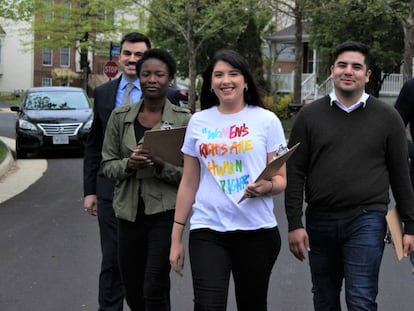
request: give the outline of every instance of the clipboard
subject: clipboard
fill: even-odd
[[[256,182],[261,179],[270,180],[277,172],[281,167],[289,158],[298,147],[301,143],[299,142],[290,148],[285,152],[277,156],[274,160],[269,163],[256,179],[255,182]],[[239,204],[247,198],[244,194],[238,202],[238,204]]]
[[[183,166],[183,155],[181,151],[181,148],[183,144],[186,128],[186,126],[167,129],[148,130],[144,133],[143,148],[150,150],[150,152],[163,159],[164,161],[177,166]]]
[[[395,207],[388,211],[388,212],[386,216],[386,220],[388,227],[388,229],[391,235],[391,240],[395,250],[397,257],[397,258],[400,262],[403,257],[404,257],[403,252],[403,234],[402,225],[400,217],[396,208]]]

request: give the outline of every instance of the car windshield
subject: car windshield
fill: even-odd
[[[29,93],[26,98],[24,105],[26,109],[31,110],[62,110],[85,109],[89,109],[89,103],[83,92],[68,92],[62,91],[60,92],[37,92]]]

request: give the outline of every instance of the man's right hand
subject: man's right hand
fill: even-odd
[[[86,195],[84,198],[84,211],[93,216],[97,216],[97,196],[95,195]]]
[[[307,233],[305,229],[303,228],[298,228],[288,233],[288,238],[289,246],[290,250],[296,258],[302,261],[305,259],[305,251],[310,252],[309,238]]]

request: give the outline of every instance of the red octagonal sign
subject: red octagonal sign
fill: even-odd
[[[103,72],[108,78],[115,78],[118,73],[118,66],[116,62],[112,61],[109,61],[105,64]]]

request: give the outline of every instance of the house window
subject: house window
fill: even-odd
[[[51,9],[46,9],[43,15],[43,18],[46,20],[52,20],[53,18],[53,10]],[[53,0],[45,0],[45,8],[52,8],[53,4],[54,6]]]
[[[63,67],[69,67],[70,63],[70,51],[69,47],[65,47],[60,49],[60,66]]]
[[[314,51],[313,49],[309,48],[307,53],[308,65],[307,64],[308,71],[306,72],[310,73],[314,73],[315,72],[314,67],[315,66]]]
[[[52,79],[50,78],[42,78],[42,86],[48,87],[46,86],[52,86]]]
[[[42,65],[47,66],[51,66],[52,64],[52,49],[48,48],[43,48],[42,53]]]
[[[69,20],[71,11],[71,1],[69,0],[63,0],[61,4],[62,5],[61,22],[65,22],[65,21]]]

